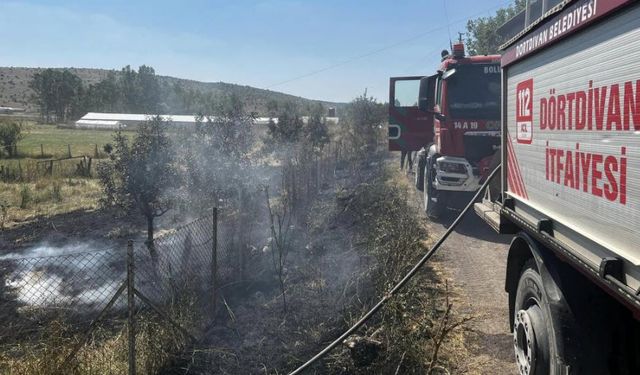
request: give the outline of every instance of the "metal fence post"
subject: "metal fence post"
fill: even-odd
[[[211,275],[211,281],[212,303],[212,311],[215,315],[217,299],[218,277],[217,252],[218,248],[217,241],[218,207],[214,207],[212,214],[213,221],[212,230],[212,242]]]
[[[134,256],[133,241],[129,239],[127,247],[127,286],[128,308],[128,363],[129,375],[136,375],[135,337],[135,317],[134,274]]]

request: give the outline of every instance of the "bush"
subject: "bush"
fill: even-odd
[[[8,213],[9,205],[6,201],[2,200],[0,200],[0,231],[5,229],[4,228],[8,217]]]
[[[60,183],[58,182],[54,182],[51,188],[51,199],[56,202],[61,202],[63,198],[62,197],[62,188]]]
[[[21,209],[25,209],[28,207],[32,200],[32,195],[30,187],[27,185],[22,185],[22,187],[20,191],[20,207]]]
[[[16,156],[15,154],[17,143],[23,137],[21,124],[14,122],[0,122],[0,156],[4,153],[11,157]]]

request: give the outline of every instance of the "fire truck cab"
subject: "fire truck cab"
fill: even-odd
[[[438,218],[445,207],[454,206],[466,196],[478,189],[489,171],[500,145],[500,93],[501,86],[500,55],[480,56],[466,56],[462,42],[453,45],[453,54],[443,51],[441,64],[435,75],[428,76],[394,77],[390,80],[389,133],[389,150],[394,151],[418,151],[415,174],[416,178],[416,188],[424,192],[424,210],[430,218]]]

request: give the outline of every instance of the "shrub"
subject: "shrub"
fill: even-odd
[[[27,185],[22,185],[22,187],[20,191],[20,209],[24,209],[28,207],[32,200],[32,193],[30,187]]]
[[[51,188],[51,199],[56,202],[61,202],[63,198],[62,197],[62,188],[60,183],[58,182],[54,182]]]
[[[15,150],[17,143],[23,136],[22,131],[22,127],[19,123],[13,122],[0,122],[0,154],[5,153],[10,157],[15,156]]]

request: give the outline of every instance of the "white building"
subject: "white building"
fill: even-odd
[[[119,127],[128,128],[134,128],[138,125],[151,119],[155,115],[139,114],[105,113],[89,112],[79,120],[75,122],[75,127],[80,128],[107,129],[118,129]],[[191,115],[160,115],[164,120],[171,121],[176,127],[185,126],[194,126],[197,121],[197,116]],[[256,118],[255,123],[259,125],[265,125],[269,123],[269,118]],[[273,120],[277,122],[278,119]]]
[[[103,113],[89,112],[79,120],[75,122],[75,127],[79,128],[96,129],[111,129],[115,130],[119,128],[134,128],[138,125],[151,119],[154,115],[139,114]],[[170,121],[177,127],[183,126],[190,127],[196,124],[197,116],[191,115],[160,115],[164,119]],[[255,118],[254,123],[257,125],[267,125],[271,119],[267,117]],[[332,122],[337,124],[339,119],[336,117],[326,117],[327,122]],[[308,121],[308,117],[303,117],[304,122]],[[273,121],[277,123],[278,119],[274,117]]]

